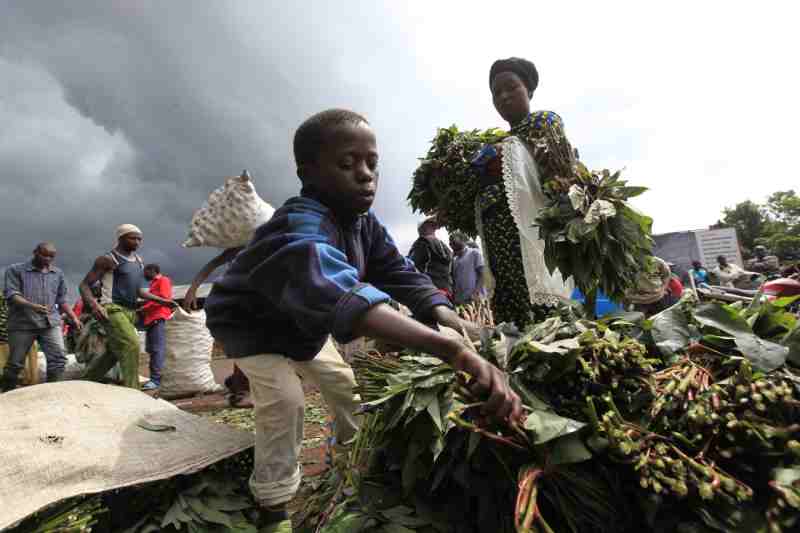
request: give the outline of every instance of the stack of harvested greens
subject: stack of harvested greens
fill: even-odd
[[[480,353],[495,363],[503,361],[512,384],[527,407],[525,426],[484,425],[477,413],[482,401],[471,396],[448,365],[422,354],[406,352],[400,355],[358,354],[353,363],[365,409],[365,421],[344,465],[325,476],[302,516],[304,531],[339,532],[519,532],[730,531],[775,533],[800,530],[800,378],[790,365],[800,363],[800,334],[796,319],[785,310],[791,299],[745,307],[699,304],[688,299],[647,321],[639,314],[610,317],[598,322],[571,319],[568,314],[554,316],[528,329],[521,338],[485,338]]]
[[[612,174],[607,170],[592,172],[575,160],[574,152],[563,132],[560,120],[539,111],[512,132],[530,146],[539,167],[542,189],[547,199],[547,206],[537,214],[536,223],[545,245],[545,262],[551,273],[557,269],[566,277],[571,276],[587,299],[586,309],[593,310],[598,288],[613,300],[621,301],[626,292],[634,287],[644,258],[652,252],[651,228],[652,220],[634,210],[628,203],[629,199],[644,192],[645,188],[628,186],[618,172]],[[414,173],[412,188],[407,199],[414,210],[437,217],[450,231],[459,230],[473,236],[477,233],[475,217],[475,201],[480,191],[479,180],[472,162],[481,145],[498,143],[509,135],[499,130],[461,131],[454,127],[439,129],[428,153]]]
[[[192,475],[178,476],[169,479],[87,497],[79,497],[67,500],[28,518],[12,531],[16,533],[74,532],[107,531],[130,533],[168,532],[173,531],[232,533],[255,533],[256,506],[249,492],[247,482],[253,466],[253,449],[248,449]]]
[[[479,182],[471,162],[484,144],[496,144],[509,135],[498,129],[461,131],[455,126],[439,129],[430,149],[413,175],[413,186],[408,196],[408,201],[414,210],[429,215],[434,215],[451,231],[458,230],[473,238],[477,235],[475,216],[475,200],[479,191]]]

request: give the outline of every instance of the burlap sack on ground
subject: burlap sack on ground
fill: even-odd
[[[78,495],[97,493],[197,471],[252,446],[254,441],[252,434],[212,422],[180,410],[171,404],[132,389],[82,381],[70,381],[44,384],[20,389],[0,395],[0,531],[50,504]],[[153,431],[153,424],[175,427],[173,431]],[[139,425],[143,421],[152,428],[145,429]]]

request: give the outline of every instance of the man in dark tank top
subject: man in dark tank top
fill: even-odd
[[[117,245],[107,254],[97,257],[91,269],[80,284],[80,293],[85,303],[84,307],[103,327],[107,349],[104,354],[96,356],[89,362],[82,379],[100,381],[118,361],[121,367],[123,386],[139,389],[138,373],[140,348],[138,334],[135,327],[137,303],[139,299],[156,302],[173,308],[177,306],[176,302],[151,294],[147,289],[147,282],[144,275],[144,263],[137,253],[143,238],[141,230],[132,224],[123,224],[116,228]],[[101,284],[101,295],[99,299],[95,297],[90,287],[97,283]]]

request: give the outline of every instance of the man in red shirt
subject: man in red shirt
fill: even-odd
[[[143,390],[154,390],[160,386],[161,370],[164,365],[166,342],[165,322],[173,315],[170,307],[154,301],[147,301],[142,307],[143,320],[146,332],[146,350],[150,357],[150,380],[142,386]],[[167,300],[172,300],[172,282],[167,276],[161,274],[159,264],[149,264],[144,267],[144,276],[150,283],[148,292]]]

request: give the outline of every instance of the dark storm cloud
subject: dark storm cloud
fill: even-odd
[[[54,240],[59,247],[61,265],[75,283],[89,267],[93,258],[111,247],[114,226],[125,221],[141,226],[146,238],[142,252],[146,261],[160,261],[164,270],[186,283],[212,251],[180,249],[192,212],[225,177],[248,167],[257,183],[258,192],[274,206],[299,190],[290,154],[293,129],[309,115],[327,107],[345,106],[368,114],[379,133],[380,145],[403,145],[403,142],[385,142],[381,132],[391,132],[388,122],[397,116],[395,92],[400,81],[416,83],[417,89],[402,89],[407,99],[413,99],[413,90],[424,90],[415,80],[413,57],[408,52],[412,43],[392,24],[392,17],[368,1],[345,14],[338,2],[315,2],[313,9],[283,5],[279,10],[270,9],[265,2],[70,2],[66,4],[28,0],[5,3],[0,7],[0,265],[26,259],[36,240]],[[412,217],[404,200],[418,139],[392,154],[383,150],[383,181],[378,207],[387,224],[407,222]]]

